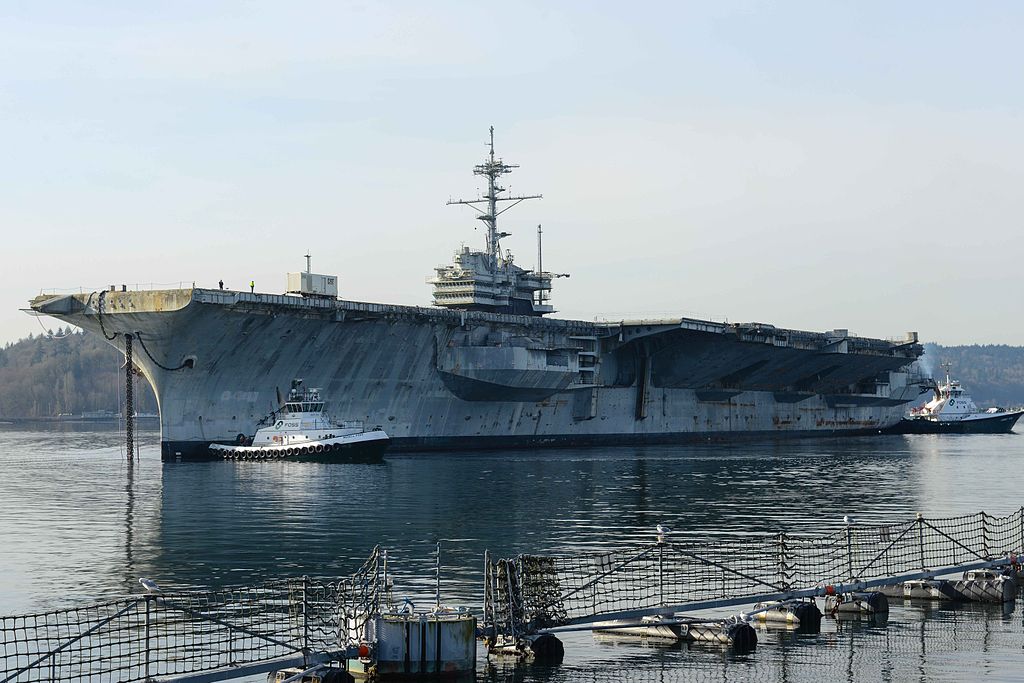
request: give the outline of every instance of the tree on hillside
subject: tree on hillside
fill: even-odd
[[[13,344],[7,344],[0,354],[0,417],[45,417],[65,413],[79,414],[86,411],[106,410],[117,411],[123,408],[120,404],[124,384],[123,355],[97,335],[80,331],[75,334],[69,326],[53,337],[31,335]],[[148,383],[139,378],[135,405],[138,411],[151,412],[156,411],[156,402]]]
[[[940,365],[945,362],[951,363],[950,377],[960,381],[979,406],[1000,405],[1004,406],[1024,404],[1024,347],[1001,345],[974,345],[945,347],[934,344],[925,344],[926,358],[936,380],[945,381],[945,371]]]

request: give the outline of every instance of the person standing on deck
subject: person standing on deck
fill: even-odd
[[[252,280],[251,279],[250,284],[251,293],[254,293],[254,280]]]

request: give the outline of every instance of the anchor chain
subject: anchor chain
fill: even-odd
[[[103,316],[105,305],[105,300],[106,290],[103,290],[99,293],[97,309],[97,316],[103,336],[109,341],[111,341],[116,338],[117,334],[116,332],[113,334],[108,336],[105,330],[103,320]]]
[[[125,354],[125,417],[127,458],[130,463],[134,458],[134,432],[133,359],[132,342],[134,337],[130,334],[124,334]]]

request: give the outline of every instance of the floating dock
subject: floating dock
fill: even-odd
[[[212,591],[161,592],[155,581],[143,581],[148,592],[107,602],[36,614],[0,617],[0,683],[45,681],[203,683],[268,673],[279,683],[321,680],[378,679],[474,675],[479,637],[489,656],[506,656],[558,664],[565,652],[558,633],[575,630],[669,638],[738,649],[754,648],[757,636],[750,623],[808,627],[822,616],[815,603],[824,599],[825,613],[836,618],[885,615],[889,586],[899,586],[900,597],[949,597],[997,602],[1016,596],[1020,550],[1024,543],[1024,508],[1001,518],[984,513],[944,519],[918,518],[890,525],[847,526],[834,532],[814,535],[779,534],[774,537],[672,542],[666,533],[656,543],[625,549],[560,556],[522,555],[511,558],[485,557],[483,614],[441,608],[439,588],[433,607],[425,611],[392,603],[387,553],[378,546],[355,574],[330,581],[300,578]],[[710,610],[733,611],[728,615],[705,617],[694,614]]]
[[[901,584],[879,587],[878,592],[890,598],[913,600],[931,600],[965,602],[1005,603],[1014,600],[1018,591],[1017,576],[988,569],[966,571],[960,580],[922,578],[908,581]]]

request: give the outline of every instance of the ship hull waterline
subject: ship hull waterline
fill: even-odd
[[[352,443],[337,443],[331,448],[319,452],[296,448],[296,452],[279,455],[268,452],[292,449],[261,449],[255,448],[231,450],[212,448],[207,443],[207,458],[202,458],[200,449],[204,447],[202,442],[183,444],[169,443],[161,450],[174,455],[162,455],[163,460],[194,460],[207,459],[216,460],[274,462],[294,462],[323,464],[379,462],[390,445],[388,438]],[[184,457],[183,453],[191,454]]]
[[[701,432],[689,433],[589,435],[585,436],[504,437],[500,439],[491,436],[447,438],[443,437],[393,439],[376,453],[366,455],[366,459],[379,459],[386,453],[435,453],[457,451],[472,451],[477,452],[526,450],[539,448],[556,449],[603,447],[663,446],[772,440],[777,439],[843,438],[873,436],[889,432],[873,428],[828,430],[732,432]],[[218,442],[194,441],[161,441],[161,454],[164,461],[189,461],[222,460],[221,456],[210,453],[209,444]],[[325,462],[311,456],[278,458],[282,462]],[[354,456],[342,454],[343,459]]]
[[[903,368],[915,359],[919,348],[889,350],[878,340],[856,340],[863,346],[873,342],[881,351],[854,351],[813,333],[751,329],[693,320],[615,325],[389,305],[210,290],[167,290],[155,292],[113,292],[34,299],[33,309],[103,335],[115,347],[123,350],[125,334],[133,337],[135,364],[153,387],[160,411],[162,457],[166,460],[208,459],[210,443],[235,444],[239,435],[253,434],[256,423],[277,407],[275,395],[296,376],[325,389],[332,398],[331,413],[383,428],[391,438],[390,451],[420,451],[681,443],[710,440],[871,434],[900,421],[906,403],[921,393],[900,383]],[[875,394],[849,391],[883,381]]]
[[[1007,434],[1012,432],[1015,425],[1023,413],[1019,411],[1015,411],[982,418],[953,421],[932,420],[921,418],[905,419],[886,431],[899,434]]]

